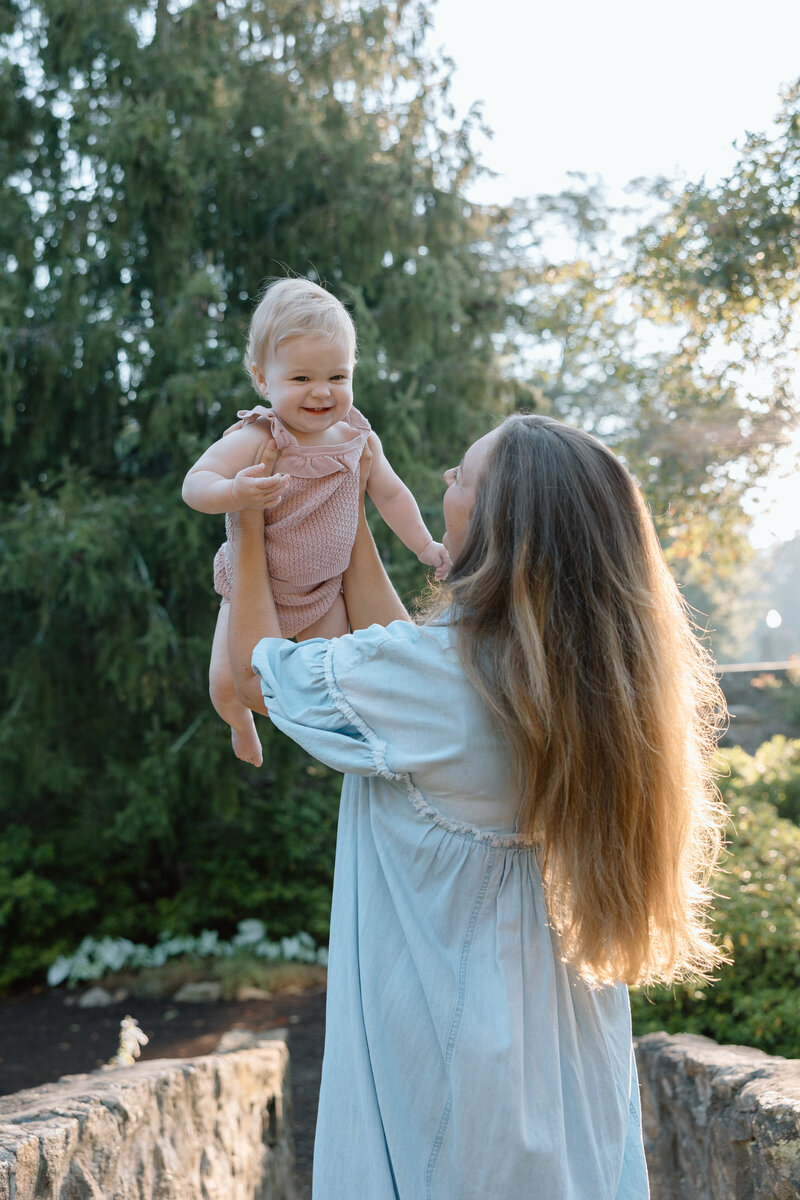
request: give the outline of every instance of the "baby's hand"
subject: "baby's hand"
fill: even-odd
[[[289,477],[283,474],[264,476],[265,464],[261,462],[238,471],[232,482],[232,496],[234,507],[231,511],[252,510],[265,510],[276,506],[282,500],[282,491]]]
[[[445,579],[449,573],[452,565],[449,555],[446,549],[441,543],[431,540],[418,556],[419,560],[425,564],[436,568],[434,578],[438,581]]]

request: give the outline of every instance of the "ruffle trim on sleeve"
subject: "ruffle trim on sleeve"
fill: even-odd
[[[476,826],[449,818],[431,804],[415,784],[409,773],[393,771],[388,765],[386,759],[387,746],[355,710],[349,702],[339,686],[335,676],[332,659],[336,642],[335,638],[329,645],[325,654],[323,666],[326,685],[333,703],[348,723],[358,730],[370,747],[376,774],[391,781],[402,783],[406,788],[409,800],[414,808],[426,821],[451,834],[468,839],[472,842],[511,852],[540,852],[541,842],[515,834],[500,834],[480,829]]]
[[[389,780],[403,780],[407,778],[391,770],[386,763],[386,745],[352,707],[339,686],[334,673],[332,658],[337,639],[333,639],[330,643],[324,657],[323,665],[325,682],[332,700],[336,707],[349,724],[360,732],[369,746],[371,752],[376,774]]]

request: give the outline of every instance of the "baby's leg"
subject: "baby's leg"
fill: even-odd
[[[329,609],[316,621],[296,635],[296,640],[300,641],[315,637],[319,637],[328,639],[341,636],[347,633],[349,629],[347,613],[343,596],[341,591]]]
[[[222,719],[230,726],[233,749],[238,758],[257,766],[262,764],[262,748],[256,730],[252,712],[239,702],[234,689],[228,653],[227,637],[230,602],[222,599],[213,641],[209,674],[209,689],[213,706]]]

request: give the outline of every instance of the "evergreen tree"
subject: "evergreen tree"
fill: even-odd
[[[265,730],[266,770],[257,774],[237,763],[206,695],[206,667],[216,608],[210,569],[223,522],[187,510],[180,500],[181,477],[199,454],[254,398],[240,364],[250,312],[264,279],[290,271],[319,278],[352,309],[361,338],[355,397],[437,530],[442,471],[515,393],[495,367],[495,342],[508,324],[510,283],[494,252],[505,236],[506,215],[473,210],[462,195],[474,170],[467,123],[447,135],[445,80],[423,52],[426,8],[408,3],[262,3],[257,0],[82,4],[75,0],[19,0],[1,35],[0,153],[7,196],[0,223],[6,267],[0,399],[3,434],[2,678],[0,924],[6,941],[0,982],[35,970],[86,931],[153,937],[160,929],[228,925],[247,914],[265,917],[274,933],[327,930],[336,782],[283,739]],[[379,543],[402,588],[417,590],[425,576],[380,526]]]
[[[201,451],[255,398],[240,364],[250,312],[264,281],[289,271],[319,279],[350,307],[360,331],[356,397],[435,532],[440,533],[441,472],[503,411],[539,408],[592,429],[624,455],[649,499],[667,554],[698,608],[718,603],[718,581],[743,554],[742,496],[796,416],[788,371],[797,310],[798,90],[789,91],[776,143],[750,137],[729,181],[659,193],[656,217],[639,220],[625,244],[600,193],[581,184],[515,212],[472,206],[464,198],[475,171],[470,120],[459,125],[447,104],[447,71],[425,52],[429,5],[423,0],[132,0],[96,0],[18,0],[0,13],[0,166],[5,187],[0,228],[7,283],[0,301],[0,426],[3,435],[0,675],[4,714],[0,721],[0,939],[0,985],[38,970],[85,933],[123,933],[138,938],[261,916],[275,933],[326,932],[338,782],[264,727],[266,766],[259,774],[238,763],[206,696],[206,669],[216,605],[210,570],[223,522],[191,512],[179,500],[182,476]],[[378,546],[404,595],[419,592],[425,575],[378,521]],[[767,394],[751,385],[752,363],[774,367],[775,385]],[[570,232],[574,254],[551,253],[553,227]]]

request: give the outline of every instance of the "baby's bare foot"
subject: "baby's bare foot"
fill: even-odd
[[[241,760],[258,767],[262,765],[263,759],[261,744],[255,729],[255,725],[252,716],[249,724],[239,729],[231,728],[231,735],[232,744],[235,755]]]

